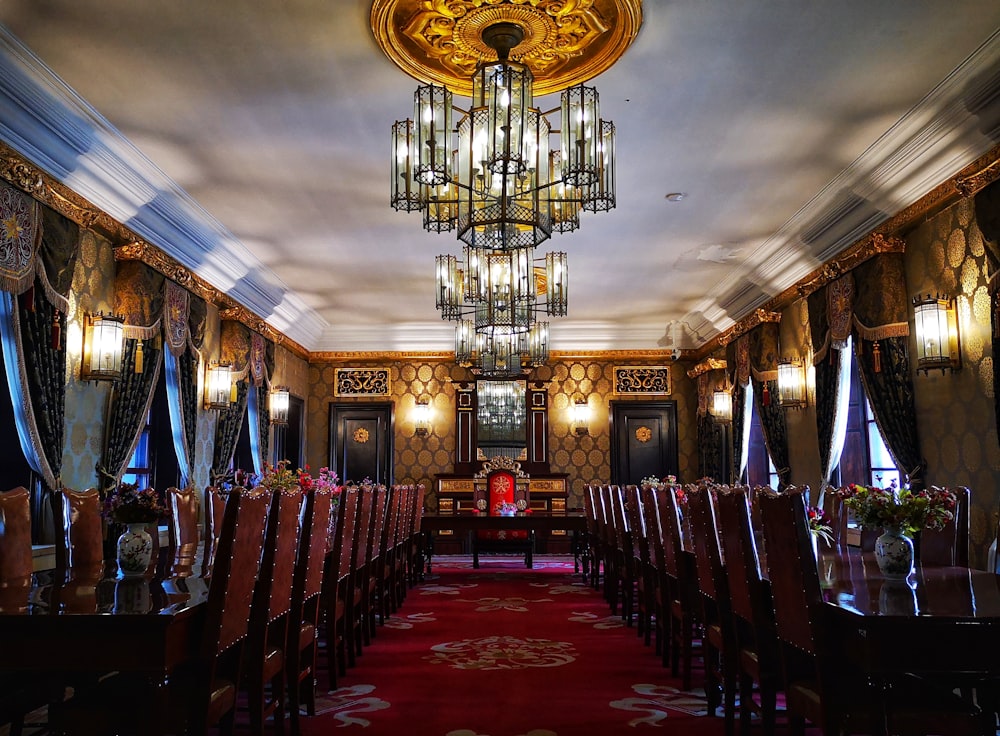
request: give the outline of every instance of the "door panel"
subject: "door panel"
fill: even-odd
[[[367,478],[376,483],[390,485],[392,481],[392,416],[393,404],[335,404],[331,405],[330,424],[330,452],[329,467],[337,472],[342,482],[349,480],[359,483]]]
[[[665,475],[678,475],[677,422],[675,401],[661,402],[611,402],[612,428],[611,483],[620,485],[637,484],[645,477],[654,476],[662,479]]]

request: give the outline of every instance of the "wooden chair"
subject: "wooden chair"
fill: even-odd
[[[830,608],[823,598],[803,497],[800,493],[764,493],[760,499],[769,578],[772,586],[774,612],[786,679],[786,703],[793,734],[805,734],[805,720],[817,725],[824,734],[855,733],[928,734],[958,735],[992,733],[996,725],[989,722],[993,714],[984,714],[945,689],[938,689],[917,678],[904,676],[872,686],[865,676],[848,665],[835,637]]]
[[[200,544],[201,531],[199,527],[200,501],[197,493],[193,487],[182,489],[171,487],[165,491],[165,499],[170,518],[169,531],[169,542],[171,554],[171,572],[174,577],[188,576],[193,574],[195,560]]]
[[[95,487],[80,492],[64,487],[53,495],[53,500],[56,505],[55,516],[59,524],[56,533],[56,567],[64,571],[73,568],[94,568],[103,566],[103,546],[102,505],[99,493]]]
[[[596,590],[600,588],[600,579],[603,560],[603,552],[600,539],[601,535],[597,507],[598,501],[597,496],[598,492],[594,485],[588,483],[584,488],[584,508],[587,529],[584,538],[584,558],[583,570],[586,581]]]
[[[521,470],[520,463],[505,456],[497,456],[485,462],[482,469],[474,475],[474,506],[479,513],[499,515],[498,505],[502,502],[515,504],[518,512],[529,511],[529,500],[528,475]],[[534,532],[519,530],[510,531],[482,530],[472,534],[473,568],[479,568],[480,552],[523,553],[526,567],[531,568],[533,563]]]
[[[375,486],[362,486],[360,490],[360,502],[352,552],[350,589],[351,593],[348,609],[349,647],[353,646],[356,657],[363,653],[363,644],[368,643],[365,636],[367,576],[369,572],[369,561],[371,533],[373,529],[376,492]]]
[[[384,532],[387,519],[388,489],[383,485],[378,485],[374,491],[371,527],[367,540],[368,550],[367,566],[363,575],[362,616],[361,624],[364,642],[369,645],[376,635],[377,612],[380,608],[379,595],[381,568],[387,545],[387,537]]]
[[[300,710],[304,705],[308,715],[315,715],[318,634],[322,585],[330,538],[329,531],[335,510],[333,503],[334,497],[330,490],[314,490],[305,496],[299,543],[293,580],[292,605],[289,618],[286,671],[291,733],[295,736],[300,732]]]
[[[719,540],[714,498],[710,489],[703,486],[690,490],[687,509],[690,516],[699,590],[701,595],[704,632],[702,649],[706,680],[705,689],[709,714],[714,715],[720,704],[720,689],[722,693],[726,735],[731,736],[735,728],[737,676],[737,644],[730,600],[729,586]]]
[[[259,575],[254,589],[242,673],[247,700],[251,733],[257,736],[263,734],[265,720],[272,715],[277,733],[283,733],[286,654],[295,562],[299,542],[302,495],[298,489],[273,492],[268,514]]]
[[[681,521],[674,489],[670,487],[662,487],[655,490],[659,530],[661,535],[665,570],[667,581],[666,598],[669,602],[665,607],[669,616],[670,624],[669,647],[664,647],[664,656],[669,656],[672,676],[680,674],[683,690],[690,690],[692,686],[692,670],[694,642],[700,621],[696,575],[693,556],[684,550]]]
[[[970,490],[966,487],[956,487],[948,489],[956,496],[956,506],[953,512],[955,517],[940,530],[922,530],[914,540],[916,558],[923,566],[957,566],[968,567],[969,557],[970,517]]]
[[[665,597],[668,586],[664,564],[663,537],[660,530],[656,497],[652,486],[641,486],[640,492],[647,524],[646,530],[649,540],[650,568],[650,580],[652,607],[652,623],[655,651],[658,656],[663,656],[669,634],[669,616],[665,608]]]
[[[204,549],[203,556],[204,560],[202,572],[203,577],[211,578],[212,566],[215,552],[218,546],[226,504],[226,497],[217,487],[207,486],[204,493],[205,499],[204,505],[205,513]]]
[[[633,531],[631,526],[629,513],[626,508],[626,490],[619,486],[611,486],[611,494],[615,543],[614,553],[616,561],[618,586],[615,592],[615,598],[612,604],[612,612],[616,614],[620,603],[622,620],[630,627],[633,623],[634,605],[637,585],[636,580],[637,571],[634,559]]]
[[[346,675],[346,666],[354,664],[354,649],[346,645],[346,623],[349,603],[352,557],[359,502],[359,491],[355,488],[345,488],[341,494],[332,554],[324,576],[323,591],[323,601],[325,624],[325,644],[327,672],[331,688],[335,688],[338,675]]]
[[[33,564],[32,560],[30,494],[23,486],[4,492],[0,492],[0,613],[9,614],[27,613]],[[50,689],[43,681],[22,674],[0,676],[0,724],[8,724],[10,736],[21,736],[25,715],[49,702]]]
[[[408,584],[411,588],[424,578],[424,557],[425,553],[424,542],[424,536],[422,532],[421,523],[426,495],[426,490],[424,484],[417,484],[414,489],[412,505],[410,510],[411,516],[409,527],[408,560]]]
[[[386,502],[386,517],[382,530],[382,542],[383,552],[376,569],[378,609],[379,622],[383,625],[393,611],[397,610],[397,587],[395,583],[395,558],[399,551],[398,542],[403,521],[402,516],[403,488],[399,485],[393,485],[388,491]]]
[[[741,733],[746,736],[750,733],[752,712],[760,713],[763,733],[768,736],[775,732],[778,691],[781,685],[781,666],[769,584],[762,578],[752,522],[747,488],[736,487],[719,493],[717,503],[730,600],[734,621],[737,649],[736,663],[738,667]],[[760,703],[753,696],[755,683]]]

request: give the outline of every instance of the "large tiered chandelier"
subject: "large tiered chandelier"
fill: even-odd
[[[579,227],[581,211],[605,212],[615,206],[615,127],[601,118],[597,89],[578,83],[562,91],[560,106],[544,112],[535,106],[532,91],[533,76],[527,65],[509,59],[510,52],[523,40],[523,29],[515,23],[499,22],[482,29],[482,41],[496,52],[498,60],[480,63],[472,77],[472,100],[468,111],[453,107],[453,95],[443,84],[420,85],[414,96],[414,119],[395,122],[392,129],[392,207],[400,211],[422,211],[424,228],[435,233],[455,230],[464,247],[464,262],[449,254],[437,257],[437,306],[443,319],[456,321],[456,360],[489,375],[510,375],[522,372],[522,364],[541,365],[549,359],[548,324],[538,316],[566,316],[568,275],[565,253],[555,252],[536,259],[535,248],[556,232],[569,232]],[[559,145],[551,145],[554,134],[559,135]],[[558,113],[559,128],[550,121]]]

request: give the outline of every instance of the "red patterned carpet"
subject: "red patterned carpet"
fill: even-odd
[[[699,692],[683,692],[656,655],[610,611],[600,594],[585,585],[565,558],[535,558],[535,570],[526,570],[519,558],[487,557],[479,570],[473,570],[468,558],[439,557],[426,581],[410,591],[400,612],[377,631],[377,638],[340,683],[339,689],[321,699],[322,715],[302,719],[305,736],[335,733],[406,734],[445,736],[563,736],[585,734],[630,734],[653,731],[672,734],[722,734],[722,719],[704,717],[704,699]]]

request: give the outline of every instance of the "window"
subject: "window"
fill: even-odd
[[[759,415],[754,401],[748,399],[750,425],[747,455],[748,459],[746,472],[747,484],[751,486],[768,486],[777,491],[779,482],[778,475],[767,450]],[[747,389],[748,395],[752,397],[752,382]]]
[[[161,370],[145,425],[141,434],[135,450],[122,477],[122,482],[135,483],[141,488],[151,487],[163,492],[166,488],[177,486],[180,482],[180,473],[173,442],[167,398],[165,371]]]
[[[864,483],[886,486],[895,480],[898,486],[901,481],[901,476],[879,430],[872,411],[864,392],[856,356],[851,350],[851,368],[850,395],[845,442],[837,472],[830,481],[838,486],[852,483]]]

